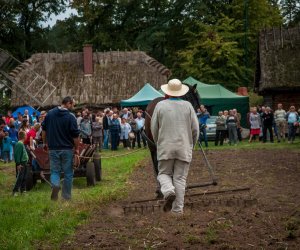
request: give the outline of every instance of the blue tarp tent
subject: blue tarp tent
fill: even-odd
[[[141,90],[132,97],[126,100],[121,100],[121,105],[122,107],[127,106],[144,106],[148,105],[151,101],[158,97],[163,97],[163,95],[154,88],[148,83],[141,89]]]
[[[40,112],[32,107],[30,106],[21,106],[23,107],[18,107],[12,114],[13,117],[16,118],[17,118],[19,112],[23,115],[25,110],[27,109],[28,110],[28,114],[31,115],[34,113],[32,112],[36,112],[37,116],[41,115],[40,114]]]

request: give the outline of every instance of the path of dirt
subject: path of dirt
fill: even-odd
[[[154,180],[150,161],[136,170],[128,183],[132,189],[126,200],[115,202],[99,209],[87,224],[77,229],[75,236],[66,240],[60,248],[65,249],[156,249],[299,249],[300,241],[300,166],[299,162],[300,156],[299,152],[284,150],[245,150],[238,149],[234,150],[215,151],[210,150],[207,154],[211,163],[215,168],[219,181],[219,185],[210,187],[193,190],[187,194],[242,187],[251,187],[250,191],[237,193],[210,195],[191,197],[186,199],[185,215],[181,217],[174,217],[159,210],[157,201],[142,205],[149,205],[142,212],[140,208],[132,209],[124,214],[122,207],[131,201],[148,198],[153,198]],[[188,179],[189,184],[209,181],[209,176],[200,153],[195,151]],[[151,205],[156,206],[153,213]]]

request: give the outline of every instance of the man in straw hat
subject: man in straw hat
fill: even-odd
[[[161,86],[161,88],[165,94],[169,96],[169,98],[158,103],[155,108],[151,122],[151,130],[154,141],[157,146],[157,156],[159,173],[157,178],[161,186],[161,191],[165,198],[164,211],[167,212],[171,210],[174,214],[179,214],[183,213],[186,180],[191,160],[192,160],[192,150],[197,141],[199,133],[199,126],[196,114],[192,105],[188,102],[180,99],[179,97],[184,95],[190,90],[187,86],[182,84],[180,80],[176,79],[172,79],[166,84]]]

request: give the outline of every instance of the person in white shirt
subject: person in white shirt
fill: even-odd
[[[286,125],[286,118],[285,120],[286,115],[286,111],[282,108],[282,104],[280,103],[278,104],[278,108],[274,113],[274,117],[277,129],[278,129],[277,135],[278,137],[278,142],[280,142],[282,138],[284,142],[285,141]]]
[[[168,84],[162,85],[161,88],[170,98],[157,103],[151,121],[151,130],[155,144],[157,145],[157,152],[158,168],[159,172],[157,178],[161,187],[161,191],[165,199],[165,203],[163,208],[165,212],[172,211],[175,215],[183,213],[186,179],[188,174],[190,163],[192,159],[192,150],[198,139],[199,133],[199,125],[197,117],[193,107],[190,102],[179,99],[179,97],[184,95],[188,92],[189,88],[181,83],[181,81],[177,79],[173,79],[168,82]],[[178,113],[181,114],[178,120]]]
[[[147,145],[145,138],[144,139],[141,135],[142,129],[143,129],[145,124],[145,120],[142,116],[142,113],[141,112],[137,112],[137,118],[135,119],[136,123],[136,130],[137,128],[136,135],[137,139],[138,147],[141,148],[141,136],[142,138],[142,139],[144,147],[148,146]]]

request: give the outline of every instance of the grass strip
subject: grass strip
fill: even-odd
[[[73,197],[71,202],[64,202],[60,200],[57,202],[51,202],[50,197],[51,189],[48,184],[39,182],[31,191],[17,197],[12,197],[11,194],[15,179],[14,170],[14,164],[6,164],[0,163],[0,249],[35,249],[42,246],[48,246],[52,249],[57,248],[62,241],[68,236],[73,234],[77,226],[85,222],[89,217],[92,211],[99,206],[99,204],[124,197],[127,193],[126,182],[129,176],[138,165],[139,162],[149,156],[148,150],[142,150],[135,153],[121,157],[102,160],[102,168],[103,180],[92,187],[86,187],[86,178],[75,178],[74,180],[72,193]],[[105,151],[100,155],[107,156],[112,154],[110,151]],[[122,149],[113,154],[124,153],[128,151]]]

